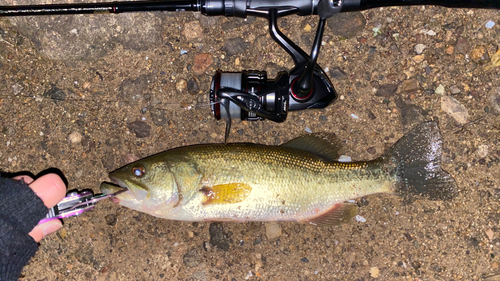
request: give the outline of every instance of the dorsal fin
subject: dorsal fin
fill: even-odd
[[[316,155],[324,158],[330,161],[336,161],[339,159],[340,155],[339,151],[341,147],[341,142],[336,136],[332,134],[320,133],[315,133],[306,135],[293,139],[286,143],[281,146],[288,147],[302,150]]]
[[[339,225],[350,220],[356,215],[357,211],[357,206],[355,203],[351,203],[345,202],[347,203],[340,203],[335,205],[329,210],[319,216],[303,222],[315,225],[322,226],[330,226]]]

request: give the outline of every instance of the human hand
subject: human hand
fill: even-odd
[[[43,176],[34,181],[31,177],[23,175],[15,177],[16,180],[23,180],[42,200],[47,208],[51,208],[60,202],[66,196],[66,187],[62,179],[56,174],[51,173]],[[60,220],[53,220],[48,222],[35,226],[29,234],[37,243],[46,236],[62,228],[62,224]]]

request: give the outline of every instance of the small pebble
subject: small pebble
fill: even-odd
[[[75,144],[76,143],[80,143],[82,139],[82,135],[80,133],[75,131],[76,132],[72,132],[68,137],[68,139],[71,143]]]
[[[204,38],[203,29],[201,26],[199,21],[192,21],[184,24],[182,31],[182,33],[186,38],[188,41],[192,41],[195,39]]]
[[[454,52],[454,46],[449,46],[445,49],[445,53],[449,55],[452,55]]]
[[[455,52],[465,55],[469,51],[470,47],[470,45],[468,41],[465,38],[461,37],[457,40],[457,42],[454,47]]]
[[[13,92],[14,95],[16,95],[20,94],[23,90],[24,89],[23,86],[18,83],[17,83],[13,85],[12,84],[11,88]]]
[[[375,96],[383,97],[387,98],[393,96],[396,92],[398,88],[398,85],[394,84],[383,84],[385,85],[381,85],[375,94]]]
[[[249,273],[244,277],[245,280],[249,280],[252,276],[253,278],[253,274],[252,271],[247,272]]]
[[[445,93],[445,89],[443,85],[442,84],[438,84],[440,85],[436,88],[435,93],[441,95],[443,95]]]
[[[432,72],[432,68],[430,66],[426,66],[425,68],[425,72],[426,74],[430,74]]]
[[[117,221],[117,218],[115,214],[109,214],[105,216],[105,218],[107,225],[111,226],[115,226]]]
[[[199,54],[194,57],[192,70],[196,75],[200,75],[203,74],[212,63],[213,59],[211,55],[207,53],[202,53],[204,54]]]
[[[62,228],[57,232],[57,236],[63,240],[65,239],[67,235],[67,231],[66,228],[62,227],[64,228]]]
[[[418,64],[422,62],[425,58],[425,56],[423,55],[417,55],[412,58],[414,62]]]
[[[500,275],[494,275],[496,276],[491,276],[487,278],[483,279],[486,281],[496,281],[500,280]],[[498,269],[500,265],[499,264],[498,262],[494,262],[493,264],[492,262],[492,269],[494,269],[494,270]]]
[[[187,88],[187,81],[183,79],[180,79],[176,84],[176,89],[180,92],[185,92],[185,91]]]
[[[500,87],[495,87],[490,93],[488,99],[494,111],[500,113]]]
[[[193,95],[197,95],[200,91],[199,85],[198,84],[197,79],[193,78],[190,78],[187,83],[187,89],[189,93]]]
[[[489,151],[487,150],[489,149],[488,145],[480,145],[477,150],[477,153],[480,158],[485,158],[488,154]]]
[[[328,248],[331,244],[331,240],[330,239],[326,239],[325,242],[325,244]]]
[[[468,121],[468,116],[469,116],[467,108],[454,98],[449,96],[443,96],[441,99],[441,109],[448,114],[460,124],[463,125],[467,123]]]
[[[151,126],[146,123],[146,122],[138,120],[127,124],[128,129],[134,133],[137,138],[145,138],[150,136],[151,132]]]
[[[224,258],[222,257],[218,259],[216,263],[216,267],[222,267],[226,266],[226,262]]]
[[[226,233],[222,224],[215,222],[210,224],[209,230],[210,238],[210,242],[209,244],[216,247],[221,250],[226,251],[230,250],[230,245],[231,239],[229,238],[227,233]]]
[[[302,262],[307,263],[309,262],[308,258],[305,257],[301,259]]]
[[[234,56],[238,56],[244,54],[246,54],[251,45],[251,43],[246,41],[244,38],[240,37],[236,37],[225,41],[223,46],[222,49],[229,57]]]
[[[482,65],[483,64],[489,63],[491,59],[485,46],[477,46],[471,50],[470,53],[470,58],[475,62]]]
[[[75,173],[75,177],[80,178],[83,174],[83,170],[79,170]]]
[[[371,147],[367,149],[367,152],[370,154],[375,154],[376,152],[376,148],[375,147]]]
[[[363,217],[359,215],[356,215],[355,218],[357,222],[362,222],[362,223],[366,222],[366,218]]]
[[[456,94],[460,93],[461,91],[459,87],[458,89],[458,87],[454,85],[450,87],[450,92],[455,95]]]
[[[414,49],[416,54],[419,55],[421,55],[425,49],[426,47],[426,45],[422,44],[419,44],[415,45]]]
[[[417,92],[419,89],[419,87],[418,80],[414,78],[410,79],[409,79],[402,82],[401,91],[404,93],[408,93],[408,94]]]
[[[493,230],[491,229],[489,229],[485,231],[485,233],[490,241],[492,241],[494,237],[494,235],[495,235]]]
[[[278,238],[282,235],[282,230],[280,224],[277,222],[269,222],[264,224],[265,226],[266,232],[266,236],[270,241],[274,240]]]
[[[336,79],[338,80],[343,79],[348,77],[346,73],[339,67],[333,67],[333,68],[328,70],[329,73],[331,78]]]
[[[370,269],[370,273],[371,277],[376,278],[378,278],[380,274],[380,271],[378,267],[373,267]]]
[[[341,155],[338,160],[338,162],[351,162],[352,160],[350,156]]]
[[[422,34],[423,34],[431,36],[435,36],[438,34],[435,32],[436,31],[423,29],[419,32]]]
[[[190,250],[183,256],[183,264],[187,266],[189,268],[193,268],[198,266],[203,260],[203,259],[196,248],[194,248]]]

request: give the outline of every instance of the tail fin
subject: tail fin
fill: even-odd
[[[396,166],[396,174],[398,178],[397,191],[409,199],[416,195],[421,195],[433,200],[442,200],[449,199],[455,196],[457,192],[457,186],[452,176],[441,168],[442,142],[440,131],[436,122],[428,122],[420,125],[401,138],[384,157],[387,160],[393,162]]]

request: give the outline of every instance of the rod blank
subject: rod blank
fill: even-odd
[[[184,1],[180,0],[181,1],[127,1],[117,2],[95,3],[71,4],[58,4],[36,5],[10,6],[0,6],[0,16],[23,16],[46,15],[84,14],[101,13],[143,12],[148,11],[199,11],[199,6],[196,0],[188,0]]]

